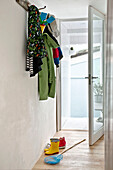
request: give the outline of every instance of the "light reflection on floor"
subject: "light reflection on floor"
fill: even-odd
[[[62,129],[66,129],[79,130],[88,130],[88,118],[71,118],[73,117],[69,118],[71,117],[63,119],[62,123],[63,121],[63,124]],[[101,120],[100,121],[99,123],[98,118],[95,118],[94,121],[94,127],[95,131],[99,129],[100,129],[100,126],[101,128],[103,124]]]

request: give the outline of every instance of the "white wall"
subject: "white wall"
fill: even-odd
[[[25,32],[26,22],[26,12],[13,0],[1,0],[0,3],[0,65],[0,170],[7,169],[7,170],[11,169],[26,169],[28,170],[33,167],[42,152],[43,147],[45,146],[46,142],[50,137],[54,135],[55,131],[55,100],[51,99],[44,102],[40,102],[38,98],[37,81],[37,76],[33,78],[29,78],[29,73],[25,71],[26,42],[26,36]]]

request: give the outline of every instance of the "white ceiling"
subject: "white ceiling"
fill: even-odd
[[[80,18],[88,17],[88,6],[91,5],[93,6],[102,12],[106,14],[107,8],[107,0],[39,0],[41,1],[37,1],[37,4],[39,7],[44,6],[46,5],[47,7],[48,8],[43,11],[48,12],[49,12],[53,14],[58,18],[78,18],[82,17]],[[35,0],[31,0],[34,1],[36,3],[36,1]]]

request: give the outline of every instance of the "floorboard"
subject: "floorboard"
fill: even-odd
[[[55,165],[49,165],[44,163],[44,159],[45,157],[44,152],[32,170],[53,170],[57,169],[58,170],[104,170],[104,137],[103,137],[96,142],[93,146],[89,147],[88,142],[88,132],[84,131],[61,131],[57,133],[56,132],[55,137],[58,137],[65,136],[66,138],[67,143],[66,148],[70,147],[72,145],[77,142],[78,142],[83,139],[86,138],[87,140],[79,145],[70,150],[63,155],[63,159],[59,164]],[[61,149],[60,153],[62,151]]]

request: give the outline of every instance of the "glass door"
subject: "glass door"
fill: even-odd
[[[88,54],[89,62],[88,60],[89,68],[89,76],[87,77],[89,82],[89,145],[93,145],[104,133],[104,115],[103,104],[103,100],[104,86],[103,88],[104,72],[103,66],[104,60],[104,15],[95,9],[93,7],[89,6],[89,10],[88,33]]]

